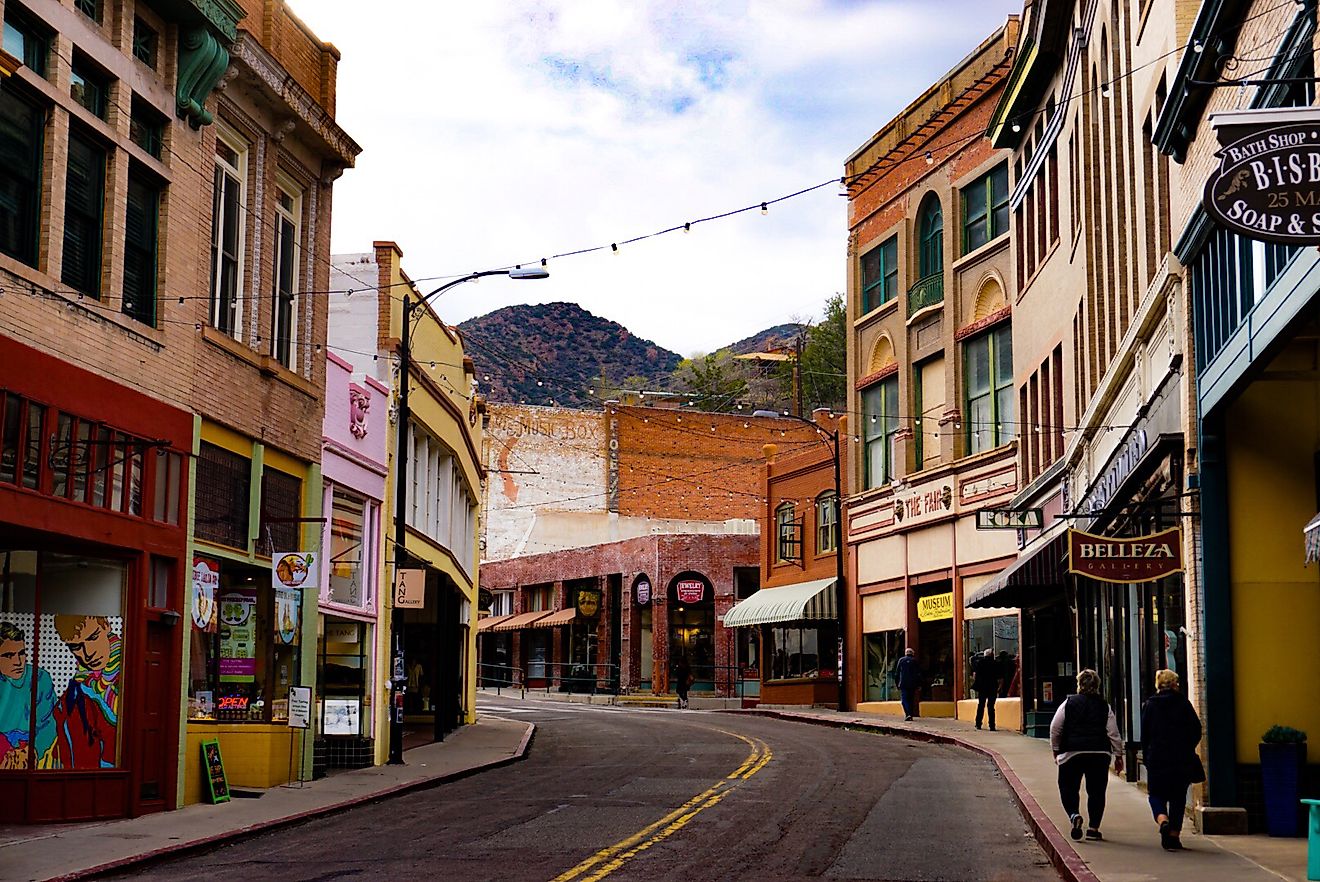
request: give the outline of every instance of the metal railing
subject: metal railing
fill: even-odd
[[[508,665],[482,662],[478,664],[478,689],[494,689],[498,695],[505,689],[519,692],[524,698],[528,691],[561,692],[618,696],[628,690],[621,689],[621,672],[618,665],[606,661],[589,665],[570,662],[537,663],[537,669],[545,672],[543,677],[531,677],[525,669]],[[711,689],[693,690],[698,694],[742,698],[747,697],[747,683],[760,681],[745,677],[739,665],[693,665],[694,684],[711,684]],[[652,681],[651,691],[656,694],[672,694],[671,683],[657,684]],[[537,680],[537,686],[530,686],[528,680]],[[668,673],[673,680],[673,666]]]
[[[908,291],[908,315],[912,315],[924,308],[941,303],[944,299],[944,275],[942,271],[927,276],[914,283]]]

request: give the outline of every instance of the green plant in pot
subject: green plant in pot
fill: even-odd
[[[1300,801],[1300,790],[1307,757],[1307,736],[1305,732],[1288,726],[1275,725],[1264,733],[1259,749],[1267,831],[1271,836],[1294,837],[1302,835],[1303,829]]]

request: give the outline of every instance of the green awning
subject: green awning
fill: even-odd
[[[835,596],[835,578],[828,578],[778,587],[762,589],[736,605],[725,615],[724,626],[730,628],[782,622],[837,619]]]

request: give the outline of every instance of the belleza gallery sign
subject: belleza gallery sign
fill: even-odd
[[[1215,114],[1210,118],[1222,146],[1217,155],[1222,165],[1207,181],[1202,202],[1207,212],[1223,226],[1248,238],[1299,246],[1320,244],[1320,116],[1315,108],[1286,108]]]
[[[1069,572],[1101,581],[1117,583],[1137,583],[1151,581],[1182,571],[1182,550],[1180,529],[1175,527],[1158,533],[1130,538],[1117,538],[1091,534],[1075,529],[1068,530]]]

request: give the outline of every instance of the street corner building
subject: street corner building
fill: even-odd
[[[319,428],[324,410],[326,306],[304,292],[327,287],[331,186],[360,149],[333,121],[337,50],[316,38],[276,0],[196,4],[119,0],[5,0],[0,79],[0,143],[6,199],[0,207],[0,393],[5,403],[0,491],[17,494],[1,508],[0,614],[7,646],[4,752],[0,765],[6,820],[51,821],[114,817],[176,807],[203,798],[200,742],[219,740],[233,785],[262,787],[288,780],[306,763],[286,724],[289,687],[315,681],[316,585],[322,517]],[[87,721],[76,755],[69,746],[61,704]]]
[[[442,321],[436,305],[427,302],[402,267],[403,250],[393,241],[376,241],[369,253],[335,255],[330,310],[330,344],[363,371],[358,393],[367,393],[377,416],[388,414],[388,426],[382,427],[388,470],[380,522],[391,548],[402,531],[404,555],[385,553],[376,629],[374,675],[363,670],[363,730],[353,737],[366,738],[366,727],[375,726],[377,762],[385,760],[390,719],[401,719],[404,749],[441,739],[449,732],[475,721],[480,509],[485,473],[481,452],[486,404],[475,388],[475,368],[458,330]],[[408,417],[400,427],[401,362],[406,321],[408,325]],[[393,589],[399,569],[418,574],[419,593],[405,598]],[[326,678],[349,658],[330,659],[330,623],[327,618]],[[372,651],[362,643],[360,664],[367,665]],[[325,739],[333,757],[334,740],[328,732]],[[404,489],[402,513],[399,506],[400,480]],[[413,309],[405,314],[405,294]],[[374,724],[365,720],[368,710],[374,715]]]
[[[1019,615],[1014,603],[986,610],[969,608],[966,601],[1017,556],[1014,531],[979,529],[979,512],[1005,507],[1019,488],[1019,450],[1040,424],[1053,422],[1015,388],[1015,339],[1019,336],[1010,195],[1020,172],[1009,154],[980,137],[1006,89],[1017,54],[1020,21],[1014,16],[847,159],[845,179],[849,202],[848,290],[850,411],[854,412],[843,530],[856,611],[851,639],[860,651],[850,689],[859,711],[901,715],[894,669],[907,648],[914,649],[924,677],[921,714],[970,720],[974,714],[970,657],[991,649],[1002,675],[1000,723],[1011,728],[1019,722]]]

